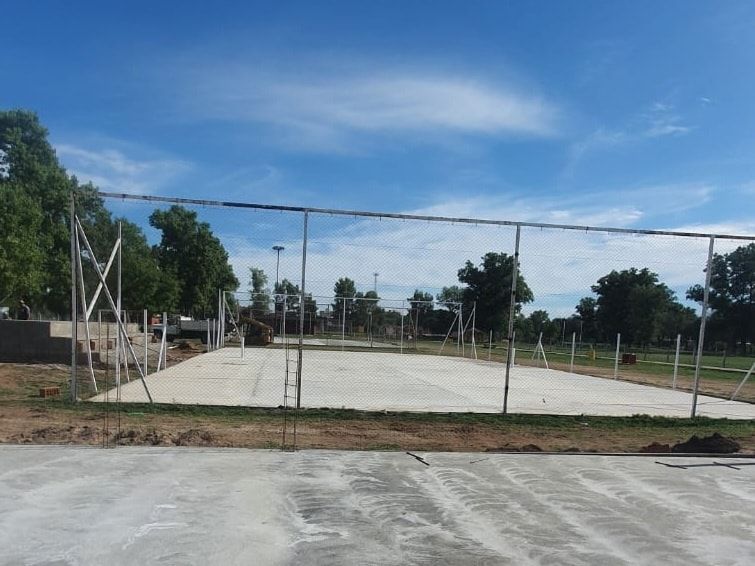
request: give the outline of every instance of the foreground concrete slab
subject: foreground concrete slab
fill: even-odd
[[[455,357],[390,353],[377,351],[353,352],[304,350],[302,370],[302,406],[375,410],[458,412],[500,412],[503,404],[504,366],[499,363]],[[636,414],[679,417],[689,417],[692,397],[689,393],[548,369],[522,366],[512,369],[508,410],[515,413],[629,416]],[[154,402],[167,403],[274,407],[282,405],[286,359],[285,349],[247,348],[242,360],[239,348],[224,348],[186,361],[149,377],[148,383]],[[739,419],[755,419],[755,405],[699,395],[699,416]],[[125,402],[144,402],[148,400],[141,381],[133,381],[121,387],[121,400]],[[91,399],[97,402],[115,398],[115,390]]]
[[[403,453],[319,452],[288,453],[226,449],[26,447],[0,446],[0,564],[118,565],[125,564],[287,564],[338,565],[473,564],[678,565],[751,564],[755,562],[755,466],[727,467],[712,465],[684,469],[664,467],[655,460],[676,464],[711,464],[715,459],[681,458],[422,453],[423,462]],[[726,459],[727,464],[753,461]]]

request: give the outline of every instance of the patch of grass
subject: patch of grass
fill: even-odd
[[[554,430],[580,428],[605,431],[633,429],[674,429],[736,431],[746,434],[755,434],[755,420],[737,420],[700,417],[693,419],[638,415],[626,417],[520,414],[456,413],[432,413],[408,412],[370,411],[320,408],[316,409],[301,409],[298,414],[300,421],[354,421],[395,423],[432,423],[481,425],[502,428],[516,427]],[[234,407],[193,405],[145,404],[120,404],[121,414],[133,418],[141,419],[154,416],[168,416],[240,421],[266,421],[283,419],[284,410],[277,408]],[[34,406],[81,414],[98,414],[107,410],[102,403],[73,403],[59,399],[48,400],[0,401],[0,407],[7,404]],[[112,402],[108,408],[112,413],[119,407]]]

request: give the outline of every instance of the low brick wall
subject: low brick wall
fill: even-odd
[[[71,364],[71,322],[0,320],[0,362]],[[79,323],[78,334],[78,363],[87,363],[84,323]],[[90,323],[94,362],[99,360],[97,323]],[[132,343],[144,343],[139,331],[138,325],[129,324],[126,331],[134,337]],[[116,333],[115,324],[111,324],[111,344]],[[107,348],[103,324],[103,350]]]

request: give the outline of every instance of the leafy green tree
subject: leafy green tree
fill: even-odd
[[[356,306],[354,299],[357,294],[355,281],[347,277],[342,277],[337,280],[334,286],[334,294],[335,298],[333,304],[333,310],[336,316],[341,317],[345,307],[346,313],[346,319],[349,320],[353,319],[354,311]]]
[[[376,321],[374,318],[376,314],[380,314],[382,311],[378,305],[379,295],[374,291],[369,291],[363,294],[359,291],[356,295],[354,303],[354,323],[359,326],[366,327],[372,319],[373,325]]]
[[[166,210],[156,210],[149,218],[150,225],[162,232],[160,243],[153,248],[155,256],[163,269],[174,274],[179,286],[178,305],[182,313],[200,316],[215,310],[218,289],[229,290],[237,290],[239,283],[228,261],[228,254],[219,239],[213,234],[208,223],[198,221],[196,212],[175,205]]]
[[[269,313],[271,297],[268,285],[268,277],[262,269],[254,267],[250,269],[250,293],[253,313],[258,316]]]
[[[41,229],[42,215],[40,208],[28,195],[9,184],[0,184],[0,305],[10,305],[23,296],[28,301],[39,296],[45,282],[44,269],[44,253],[34,242]]]
[[[613,341],[618,333],[622,333],[622,341],[626,344],[647,344],[656,340],[660,337],[664,318],[668,310],[674,308],[677,303],[673,292],[663,283],[659,282],[658,275],[646,268],[640,269],[633,268],[622,271],[613,271],[601,278],[592,287],[593,292],[598,296],[596,302],[596,317],[602,339],[606,341]]]
[[[22,110],[0,111],[0,184],[3,200],[9,200],[0,210],[0,238],[0,248],[6,248],[2,265],[6,287],[0,288],[0,299],[7,295],[25,295],[37,311],[66,315],[70,308],[70,246],[68,222],[70,195],[78,189],[75,179],[71,179],[60,165],[48,139],[48,133],[34,113]]]
[[[34,113],[22,110],[0,111],[0,298],[26,296],[37,313],[68,317],[70,310],[70,198],[74,194],[77,214],[99,261],[105,262],[117,237],[117,226],[91,184],[81,185],[62,168],[48,139],[48,134]],[[133,224],[123,221],[123,271],[129,275],[123,278],[123,306],[127,309],[169,309],[175,302],[175,286],[167,272],[159,271],[141,230]],[[85,272],[85,280],[90,290],[99,282],[87,262]],[[109,282],[115,286],[115,270],[111,271]],[[98,306],[107,309],[103,296]]]
[[[466,284],[464,291],[464,311],[468,310],[475,302],[477,307],[476,328],[486,332],[492,329],[497,338],[505,334],[507,328],[510,302],[510,297],[514,263],[514,258],[504,253],[488,252],[482,259],[482,263],[478,266],[468,260],[463,268],[458,271],[458,278],[460,282]],[[522,305],[531,302],[534,297],[521,272],[519,270],[516,285],[517,300],[515,313],[520,312]]]
[[[741,352],[746,353],[748,343],[755,341],[755,242],[745,246],[740,246],[730,253],[713,255],[709,303],[712,312],[711,318],[712,326],[724,335],[719,337],[733,346],[738,343]],[[703,286],[696,285],[687,290],[687,298],[702,303],[704,292]]]
[[[301,293],[299,286],[284,278],[275,287],[274,291],[276,295],[285,295],[285,303],[287,319],[293,316],[291,313],[295,313],[296,317],[300,313]],[[310,313],[315,314],[317,310],[316,302],[312,297],[311,293],[305,293],[305,313]],[[283,306],[283,298],[277,304],[278,312],[282,312]]]
[[[437,302],[444,305],[449,310],[456,310],[457,305],[453,303],[462,303],[464,299],[464,289],[456,285],[448,287],[443,287],[440,293],[436,296]]]
[[[434,310],[433,296],[432,294],[415,289],[412,297],[407,298],[411,306],[412,310],[419,311],[422,315]]]
[[[597,300],[593,297],[583,297],[575,308],[578,318],[581,322],[581,328],[582,340],[586,342],[592,342],[598,340],[597,305]]]

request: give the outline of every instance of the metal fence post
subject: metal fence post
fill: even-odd
[[[70,226],[71,230],[70,239],[71,273],[71,363],[70,386],[71,401],[75,402],[77,399],[77,293],[77,280],[76,267],[77,263],[75,237],[76,239],[75,208],[75,195],[72,190],[70,200]]]
[[[616,344],[615,360],[614,369],[614,375],[613,379],[618,379],[619,354],[620,355],[621,334],[617,333]]]
[[[575,350],[576,346],[576,332],[573,332],[572,338],[571,353],[570,369],[570,373],[573,373],[574,369]]]
[[[712,274],[712,265],[715,243],[715,235],[710,236],[709,248],[706,266],[706,274],[703,301],[701,316],[701,322],[697,347],[697,354],[695,364],[695,368],[691,414],[691,418],[695,418],[699,384],[700,370],[704,345],[705,331],[707,316],[710,286]]]
[[[676,384],[677,380],[679,363],[681,344],[681,334],[678,333],[676,343],[676,351],[675,355],[674,364],[672,384],[672,390],[676,390]]]
[[[519,253],[521,230],[521,225],[517,223],[515,242],[515,248],[513,260],[512,271],[511,291],[509,312],[508,329],[507,335],[508,347],[505,376],[504,395],[503,406],[502,410],[503,414],[507,414],[508,406],[508,397],[511,368],[513,361],[514,325],[514,319],[516,307]]]
[[[305,322],[305,296],[306,264],[308,225],[308,219],[309,211],[304,211],[303,236],[302,260],[301,281],[300,319],[299,330],[299,341],[296,385],[297,395],[296,404],[297,410],[301,405],[301,383],[302,373],[303,351],[304,328]]]

